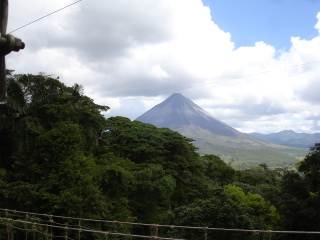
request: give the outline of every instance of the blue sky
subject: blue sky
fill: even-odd
[[[211,16],[213,21],[223,30],[232,33],[231,41],[235,42],[235,47],[246,46],[253,46],[255,42],[262,41],[279,49],[287,49],[291,47],[290,37],[300,37],[304,39],[309,40],[319,35],[314,26],[318,21],[314,18],[320,10],[320,0],[203,0],[204,5],[209,6],[211,10]]]
[[[175,92],[179,92],[194,102],[214,117],[243,132],[253,132],[268,133],[290,130],[312,133],[320,131],[320,0],[145,0],[83,0],[15,32],[15,36],[21,38],[26,44],[26,48],[18,53],[10,53],[7,57],[7,68],[15,69],[16,73],[30,73],[35,74],[42,72],[56,76],[68,86],[78,83],[84,87],[84,93],[94,99],[96,103],[111,107],[105,116],[124,116],[133,120]],[[75,0],[27,0],[10,1],[8,32],[24,25],[77,1]]]

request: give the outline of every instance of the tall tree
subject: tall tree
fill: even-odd
[[[314,143],[316,144],[312,147],[311,147],[309,152],[307,156],[305,157],[303,161],[301,161],[299,165],[298,170],[304,174],[305,178],[305,180],[309,183],[310,189],[313,192],[318,194],[320,189],[320,143]]]
[[[200,157],[200,161],[201,161],[204,167],[205,173],[208,178],[219,184],[223,186],[232,182],[233,182],[235,174],[235,170],[229,165],[223,161],[220,157],[211,154],[207,154],[205,155]]]
[[[319,231],[320,219],[319,205],[320,203],[320,197],[311,193],[308,188],[308,186],[300,174],[296,172],[288,171],[283,177],[281,184],[281,192],[280,192],[282,201],[280,207],[278,208],[282,217],[281,221],[283,229],[290,231]],[[309,239],[316,239],[320,238],[316,235],[303,235],[298,234],[294,235],[285,235],[282,239],[292,239],[296,240]]]
[[[12,75],[8,77],[8,105],[1,105],[0,114],[1,125],[0,129],[1,143],[0,154],[1,159],[0,167],[5,175],[2,179],[8,184],[5,193],[1,198],[1,202],[10,208],[39,212],[53,212],[71,215],[76,213],[82,215],[91,214],[102,215],[106,206],[106,198],[99,189],[101,178],[98,166],[95,162],[94,151],[98,146],[99,139],[103,130],[106,126],[106,120],[100,111],[106,111],[108,107],[95,104],[93,100],[82,94],[82,87],[76,84],[72,87],[68,87],[58,80],[42,74],[38,75]]]
[[[235,198],[222,189],[217,189],[212,197],[204,200],[200,200],[191,204],[179,207],[174,212],[173,224],[183,226],[204,226],[212,228],[250,229],[261,229],[261,222],[258,217],[254,216],[253,209],[241,203],[238,198]],[[215,231],[205,232],[203,229],[199,230],[185,229],[187,230],[175,231],[172,232],[172,236],[180,238],[193,239],[197,240],[204,239],[255,239],[252,233],[246,233],[229,231]]]
[[[175,179],[177,186],[172,196],[173,206],[176,204],[189,203],[195,199],[200,198],[207,193],[205,190],[207,185],[204,181],[204,173],[202,164],[199,160],[199,156],[196,151],[196,147],[192,144],[192,140],[185,137],[177,132],[164,128],[156,128],[155,126],[137,121],[133,121],[124,117],[112,117],[107,120],[107,127],[103,134],[102,139],[108,151],[112,152],[118,157],[126,158],[137,164],[160,164],[166,173],[170,175]]]

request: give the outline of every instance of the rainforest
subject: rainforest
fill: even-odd
[[[103,114],[109,107],[95,104],[93,100],[84,95],[82,86],[75,84],[69,88],[56,78],[42,74],[15,74],[7,71],[8,103],[0,106],[0,208],[39,213],[86,218],[145,223],[237,229],[258,229],[288,231],[320,231],[320,144],[316,143],[301,162],[296,163],[296,168],[271,168],[266,163],[245,169],[235,169],[215,155],[211,154],[200,155],[193,144],[193,140],[167,128],[158,128],[152,125],[119,116],[106,119]],[[206,239],[266,239],[262,236],[245,233],[221,231]],[[187,232],[181,230],[168,232],[166,236],[187,239],[204,239],[196,230]],[[291,235],[281,234],[271,239],[318,239],[316,235]],[[140,235],[144,230],[138,227],[124,230]],[[0,231],[0,238],[5,238],[5,226]],[[18,232],[16,239],[24,239]],[[96,239],[88,235],[85,239]]]

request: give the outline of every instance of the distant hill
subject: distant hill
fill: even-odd
[[[276,133],[267,134],[253,133],[249,133],[249,135],[257,137],[261,139],[273,142],[279,144],[288,146],[304,148],[308,148],[312,146],[316,143],[320,143],[320,133],[309,134],[307,133],[297,133],[291,130],[286,130]]]
[[[199,154],[214,154],[219,156],[226,161],[231,163],[236,166],[244,166],[244,167],[266,163],[270,166],[284,166],[295,163],[303,158],[307,153],[309,149],[295,148],[276,144],[260,138],[240,132],[223,122],[213,117],[189,99],[178,93],[174,93],[168,98],[145,113],[135,120],[152,124],[158,127],[165,127],[179,132],[187,137],[195,140],[195,144],[199,149]]]

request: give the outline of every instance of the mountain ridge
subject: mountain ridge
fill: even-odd
[[[315,133],[311,134],[307,133],[298,133],[292,130],[284,130],[277,133],[264,134],[253,132],[255,133],[247,133],[252,136],[253,136],[269,141],[279,144],[288,146],[297,147],[308,148],[314,146],[315,142],[320,142],[320,133]]]
[[[158,127],[164,127],[178,132],[187,137],[195,140],[194,145],[198,147],[199,154],[214,154],[220,156],[222,159],[235,165],[245,164],[250,166],[265,163],[269,165],[281,166],[295,163],[303,158],[307,152],[306,149],[298,149],[278,144],[238,131],[227,124],[213,117],[208,113],[189,99],[179,93],[174,93],[162,102],[158,104],[137,118],[136,120],[146,123],[152,124]]]

